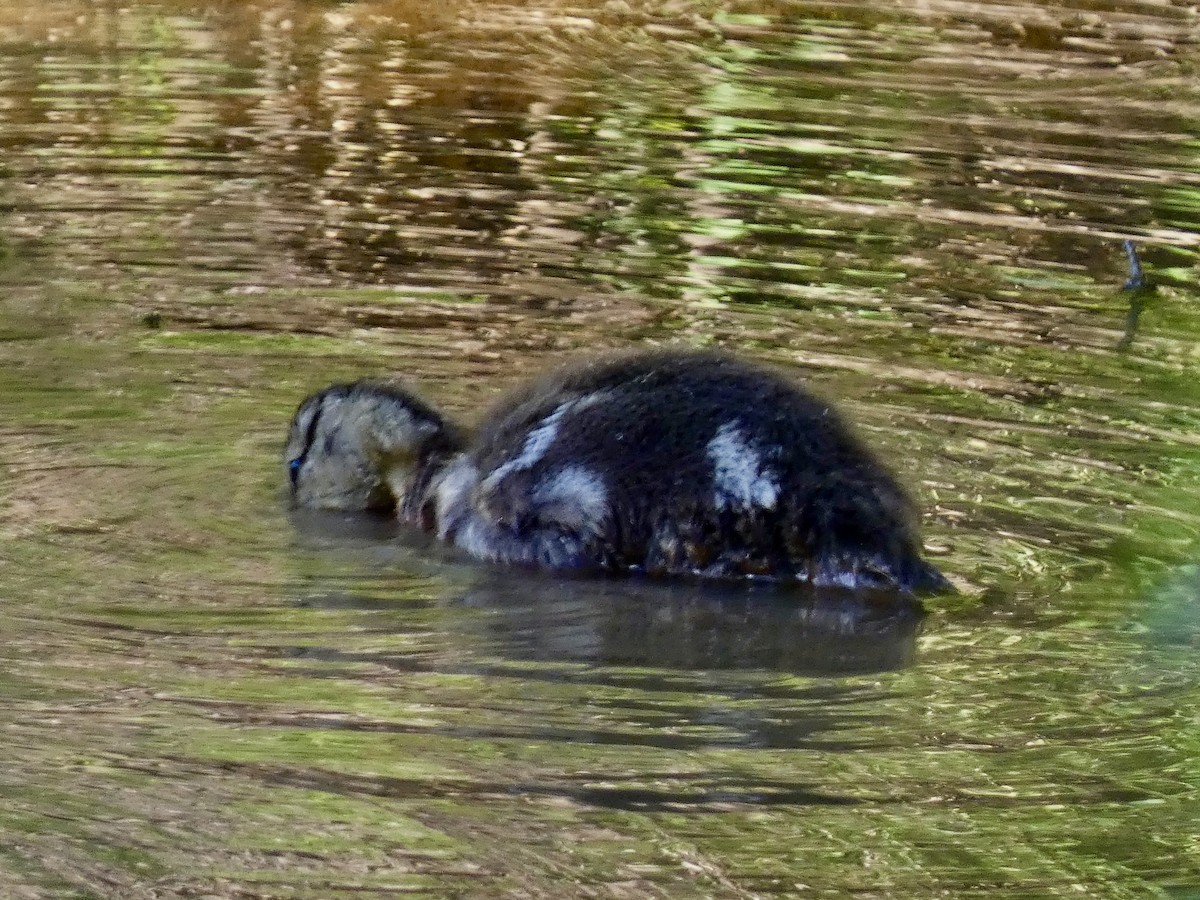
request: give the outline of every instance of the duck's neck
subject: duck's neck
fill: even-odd
[[[444,471],[448,465],[462,454],[465,448],[465,440],[458,430],[448,430],[428,444],[414,465],[395,468],[387,474],[387,481],[397,501],[396,515],[400,521],[431,531],[437,528],[437,515],[433,497]]]

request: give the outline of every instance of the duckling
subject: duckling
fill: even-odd
[[[912,502],[891,473],[857,440],[833,408],[769,369],[714,352],[662,351],[603,357],[550,372],[506,397],[489,412],[470,440],[422,401],[398,388],[370,382],[333,386],[304,400],[292,421],[285,456],[294,503],[349,510],[394,506],[400,520],[430,531],[478,559],[555,570],[627,571],[720,578],[756,577],[850,587],[928,590],[948,588],[945,578],[921,556]]]

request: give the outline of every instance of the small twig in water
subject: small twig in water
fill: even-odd
[[[1127,239],[1122,243],[1129,262],[1130,276],[1123,286],[1123,290],[1133,291],[1148,287],[1134,242]]]
[[[1154,293],[1154,285],[1145,277],[1135,244],[1132,240],[1124,240],[1123,245],[1129,264],[1130,275],[1121,289],[1130,293],[1130,304],[1126,318],[1124,332],[1115,349],[1121,351],[1127,350],[1132,344],[1147,297]]]

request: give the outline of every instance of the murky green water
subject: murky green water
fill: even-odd
[[[593,4],[409,2],[0,3],[0,897],[662,897],[1200,896],[1200,18],[1187,2],[922,3],[624,0]],[[930,552],[964,590],[917,613],[867,601],[798,604],[771,594],[517,576],[466,563],[378,522],[287,514],[279,497],[278,446],[297,398],[332,379],[398,371],[464,417],[535,367],[575,351],[663,342],[727,347],[792,368],[841,403],[919,494]],[[1121,239],[1135,238],[1159,290],[1143,300],[1126,294]]]

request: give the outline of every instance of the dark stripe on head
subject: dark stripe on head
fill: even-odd
[[[317,428],[326,398],[329,393],[328,391],[319,395],[316,401],[316,406],[307,428],[301,453],[288,464],[290,480],[294,492],[297,488],[299,472],[305,461],[315,440]]]

